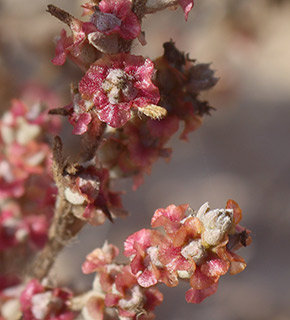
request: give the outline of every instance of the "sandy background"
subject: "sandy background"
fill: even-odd
[[[200,62],[211,62],[220,80],[215,89],[203,95],[217,110],[204,119],[204,125],[191,135],[188,143],[180,142],[177,137],[170,144],[174,150],[172,160],[168,165],[160,161],[154,167],[151,175],[136,192],[131,191],[131,181],[120,182],[117,187],[128,191],[123,200],[125,207],[131,213],[131,217],[95,228],[87,227],[80,236],[59,258],[53,272],[59,280],[79,289],[89,288],[91,277],[81,275],[80,267],[87,253],[96,247],[101,246],[106,239],[122,247],[122,243],[128,235],[143,227],[149,227],[154,209],[172,204],[188,203],[196,209],[207,200],[212,207],[223,207],[229,197],[235,199],[243,209],[244,217],[242,224],[253,231],[253,245],[239,253],[247,259],[248,267],[244,272],[235,276],[226,276],[221,279],[218,292],[198,306],[185,303],[184,294],[189,286],[183,285],[168,290],[164,285],[160,287],[165,296],[163,305],[157,308],[157,319],[176,320],[182,319],[227,320],[290,320],[289,288],[290,282],[289,266],[290,262],[289,248],[290,242],[290,184],[289,180],[290,152],[289,144],[290,124],[290,1],[242,0],[196,0],[196,4],[189,16],[189,21],[185,23],[181,10],[164,12],[146,18],[143,28],[146,32],[147,46],[141,49],[137,42],[134,51],[154,58],[162,54],[162,43],[172,38],[180,50],[187,52]],[[60,32],[62,25],[45,12],[46,5],[50,2],[79,16],[79,1],[0,0],[0,92],[1,110],[7,107],[11,98],[18,95],[22,86],[28,82],[40,83],[59,93],[65,105],[69,102],[69,83],[80,79],[81,73],[69,62],[62,68],[52,66],[50,61],[54,54],[53,38]]]

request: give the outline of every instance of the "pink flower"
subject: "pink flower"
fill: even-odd
[[[54,96],[43,90],[38,87],[29,87],[24,92],[25,99],[31,103],[31,107],[26,106],[21,100],[12,100],[12,105],[10,109],[4,113],[0,121],[0,142],[1,146],[0,157],[0,199],[6,199],[0,203],[1,216],[0,221],[0,235],[1,241],[0,250],[5,250],[9,248],[13,252],[15,248],[21,246],[27,250],[21,250],[22,255],[28,254],[28,249],[39,249],[44,246],[47,240],[47,233],[54,206],[56,188],[53,184],[50,168],[51,164],[51,152],[46,135],[48,133],[55,133],[60,129],[60,125],[59,121],[52,120],[43,106],[41,102],[45,97],[48,98],[48,105],[51,107],[55,106],[56,100]],[[32,103],[33,99],[36,103]]]
[[[130,264],[132,273],[136,275],[138,284],[143,287],[149,287],[154,285],[158,282],[163,282],[170,286],[175,286],[178,284],[177,273],[169,270],[160,262],[158,245],[165,242],[168,243],[168,240],[159,232],[155,230],[142,229],[127,238],[124,245],[125,248],[124,255],[130,258],[131,262]],[[171,247],[169,243],[167,247]]]
[[[73,312],[69,310],[69,305],[68,303],[72,295],[69,291],[59,288],[52,289],[44,287],[37,279],[32,279],[27,285],[20,297],[21,309],[23,313],[23,319],[26,320],[47,319],[48,320],[74,320],[76,315]]]
[[[98,271],[102,270],[102,268],[108,264],[112,263],[114,259],[118,254],[119,252],[118,248],[111,244],[107,244],[107,242],[106,241],[102,248],[98,248],[93,251],[86,257],[86,261],[83,263],[82,268],[83,273],[87,274]]]
[[[87,256],[82,268],[84,273],[98,272],[94,281],[93,289],[90,293],[90,297],[86,303],[85,308],[87,313],[94,319],[105,319],[107,314],[112,314],[113,310],[121,317],[126,317],[126,319],[152,319],[154,316],[152,312],[163,300],[163,296],[157,288],[143,288],[138,284],[136,276],[132,272],[130,266],[115,263],[114,259],[118,253],[117,248],[110,244],[105,243],[103,247],[96,249]]]
[[[131,117],[131,109],[138,109],[146,114],[146,110],[150,110],[149,107],[158,103],[160,97],[158,88],[151,81],[154,71],[154,65],[149,59],[145,59],[141,56],[136,56],[125,53],[115,54],[116,55],[105,56],[101,59],[97,60],[89,69],[79,84],[79,92],[84,100],[93,101],[94,107],[91,112],[96,112],[100,120],[115,128],[122,127]]]
[[[8,197],[16,198],[20,197],[24,194],[25,190],[25,186],[26,178],[28,177],[28,173],[23,171],[18,168],[16,168],[9,163],[9,161],[0,155],[0,199],[10,198]]]
[[[22,96],[32,104],[28,106],[20,100],[16,99],[12,99],[10,110],[4,113],[0,121],[2,138],[6,144],[16,141],[18,143],[23,145],[35,138],[37,138],[47,132],[55,134],[59,132],[60,128],[60,124],[59,120],[50,118],[52,117],[48,115],[48,109],[42,104],[45,102],[44,99],[48,99],[50,106],[55,106],[55,102],[56,98],[38,87],[27,87]],[[37,97],[35,93],[37,90],[40,96]],[[33,96],[32,90],[34,90],[34,96]]]
[[[99,6],[96,11],[96,6],[89,3],[82,6],[85,8],[85,14],[93,13],[91,17],[91,20],[99,31],[107,35],[115,33],[119,34],[123,38],[127,40],[131,40],[139,36],[141,30],[141,26],[136,15],[132,12],[131,7],[132,4],[130,0],[102,0],[99,4]]]
[[[17,211],[18,207],[10,205],[10,208],[1,208],[0,225],[0,252],[16,246],[22,244],[27,243],[33,249],[38,249],[43,247],[47,240],[47,233],[49,225],[46,216],[29,216],[19,217],[19,213]]]
[[[154,214],[151,221],[151,225],[153,228],[157,227],[162,226],[164,227],[167,233],[176,233],[180,227],[181,225],[181,220],[186,217],[185,213],[189,206],[188,204],[177,206],[176,206],[172,204],[166,208],[157,209]]]
[[[155,309],[155,307],[161,303],[163,299],[163,295],[159,291],[157,288],[141,288],[138,284],[135,277],[130,270],[130,266],[124,266],[118,274],[114,275],[114,280],[115,288],[111,287],[109,291],[106,293],[105,302],[106,307],[114,307],[118,309],[118,314],[121,316],[130,318],[134,319],[138,318],[143,319],[151,319],[153,315],[151,312]]]

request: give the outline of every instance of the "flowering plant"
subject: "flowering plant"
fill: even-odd
[[[240,206],[233,200],[228,200],[224,209],[211,210],[207,201],[197,210],[191,209],[188,204],[172,205],[156,210],[151,221],[152,229],[142,229],[129,236],[124,244],[124,255],[129,258],[126,264],[118,262],[119,248],[107,243],[88,254],[82,268],[84,274],[96,274],[92,288],[81,294],[60,287],[53,282],[50,272],[58,253],[88,223],[96,226],[127,215],[121,201],[121,192],[112,191],[112,180],[132,176],[134,189],[138,188],[159,157],[169,160],[172,151],[166,144],[182,125],[180,139],[187,140],[189,134],[201,125],[203,117],[213,110],[206,101],[201,100],[200,93],[213,87],[218,82],[209,64],[199,64],[177,49],[173,41],[164,43],[164,55],[154,60],[131,54],[132,41],[137,38],[142,45],[146,43],[142,25],[143,16],[170,7],[182,6],[186,20],[193,5],[193,0],[94,0],[81,6],[88,21],[80,20],[54,5],[48,5],[48,12],[70,27],[71,36],[63,29],[56,43],[55,56],[51,61],[56,65],[63,65],[68,58],[85,73],[78,84],[71,87],[71,102],[65,106],[53,103],[46,93],[31,107],[20,100],[13,100],[11,108],[0,119],[0,241],[0,253],[3,258],[3,271],[0,277],[0,319],[51,320],[90,319],[154,319],[154,308],[162,303],[164,297],[156,286],[161,282],[170,287],[177,286],[181,279],[191,285],[185,295],[187,303],[199,303],[216,292],[220,277],[228,272],[235,275],[245,269],[247,263],[234,251],[251,243],[250,231],[238,225],[242,217]],[[58,114],[69,118],[73,133],[82,137],[81,148],[75,160],[64,152],[65,140],[56,135],[50,147],[48,134],[58,135],[62,126]],[[15,255],[27,271],[23,277],[9,271],[9,262]]]

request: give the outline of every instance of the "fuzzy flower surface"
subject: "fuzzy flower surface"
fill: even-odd
[[[157,113],[152,115],[153,118],[160,118],[167,113],[163,114],[163,108],[156,106],[160,98],[158,88],[152,82],[152,77],[154,73],[154,65],[151,60],[145,59],[141,56],[137,56],[126,53],[122,53],[114,55],[108,55],[96,61],[89,69],[79,84],[79,89],[82,99],[92,102],[94,106],[91,110],[92,113],[96,113],[99,119],[112,127],[117,128],[122,127],[132,116],[131,109],[138,110],[146,114],[148,110],[151,115],[151,109],[158,110]]]

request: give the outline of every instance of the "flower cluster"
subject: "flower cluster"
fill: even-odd
[[[153,309],[162,302],[163,296],[157,288],[143,288],[137,282],[137,278],[131,271],[129,265],[121,265],[114,262],[114,258],[118,255],[118,250],[115,246],[105,243],[102,249],[97,249],[90,253],[82,267],[83,272],[87,274],[97,272],[92,290],[83,297],[83,301],[82,314],[85,319],[125,319],[137,319],[148,320],[154,318]]]
[[[100,144],[98,151],[98,156],[103,166],[110,170],[111,177],[134,176],[134,189],[142,183],[144,173],[150,173],[153,164],[160,156],[168,160],[172,150],[165,145],[168,141],[179,129],[180,123],[184,123],[184,128],[181,134],[181,139],[187,139],[188,134],[200,126],[203,114],[209,114],[211,108],[206,101],[199,101],[199,93],[204,90],[208,90],[216,84],[217,80],[208,64],[196,64],[176,49],[173,42],[166,42],[164,46],[164,55],[152,63],[149,59],[124,53],[112,55],[107,55],[93,63],[79,84],[78,88],[73,91],[73,102],[63,109],[74,127],[74,134],[90,134],[90,127],[97,121],[102,121],[108,124],[110,129],[105,131],[105,138]],[[156,75],[152,83],[154,71],[154,66],[156,70]]]
[[[153,83],[159,88],[161,98],[159,104],[166,112],[166,116],[159,121],[145,117],[134,117],[121,128],[117,130],[108,130],[105,135],[106,139],[101,144],[98,150],[98,155],[104,166],[109,169],[113,177],[134,176],[134,188],[136,188],[143,182],[143,173],[150,173],[153,163],[161,157],[169,160],[172,150],[165,145],[169,140],[178,130],[181,124],[184,123],[184,127],[180,137],[182,139],[187,139],[188,134],[199,127],[202,121],[202,116],[209,113],[212,108],[204,101],[199,101],[199,92],[209,89],[216,84],[217,80],[214,76],[214,71],[210,69],[209,64],[195,64],[182,53],[177,50],[172,42],[168,42],[164,44],[164,55],[153,62],[156,69],[156,76]],[[143,113],[150,110],[148,107],[144,107]],[[137,110],[141,111],[142,107]]]
[[[176,49],[173,42],[164,43],[164,55],[153,62],[147,58],[133,55],[129,52],[131,47],[131,40],[138,38],[142,42],[141,21],[144,14],[151,13],[150,8],[151,4],[146,3],[143,14],[139,14],[140,6],[136,3],[132,4],[129,0],[120,1],[114,0],[103,0],[101,1],[92,1],[83,5],[84,15],[89,17],[89,22],[84,22],[75,18],[68,13],[52,5],[47,8],[50,13],[68,25],[72,32],[72,37],[67,37],[66,32],[62,30],[61,38],[57,41],[55,57],[52,62],[57,65],[62,65],[67,57],[77,64],[85,73],[78,86],[72,89],[72,102],[67,106],[53,111],[52,113],[66,115],[73,126],[73,134],[92,136],[90,128],[99,122],[106,124],[104,139],[100,141],[97,151],[98,160],[103,167],[109,170],[111,178],[133,176],[135,189],[142,183],[144,173],[150,173],[153,163],[160,157],[169,159],[172,150],[165,145],[168,141],[179,129],[180,123],[184,123],[184,128],[181,134],[181,139],[187,139],[188,133],[198,128],[202,121],[202,116],[209,113],[211,108],[207,102],[198,100],[200,91],[207,90],[214,86],[217,80],[208,64],[196,64],[181,52]],[[177,2],[184,8],[186,18],[193,5],[193,0],[181,0]],[[177,4],[168,2],[169,6]]]
[[[32,279],[26,284],[21,284],[18,278],[8,276],[0,277],[0,296],[1,300],[0,307],[0,319],[16,319],[33,320],[71,320],[76,319],[77,312],[71,311],[71,301],[73,294],[69,290],[58,287],[54,288],[44,284],[45,280],[41,283],[36,279]]]
[[[236,202],[229,200],[225,209],[210,210],[207,202],[197,211],[191,210],[188,205],[171,205],[166,208],[156,210],[151,222],[152,228],[164,228],[163,233],[158,229],[143,229],[126,238],[124,254],[131,260],[128,264],[117,263],[115,259],[119,252],[115,246],[105,243],[103,247],[95,250],[88,255],[82,267],[84,274],[96,273],[92,289],[82,295],[74,296],[67,289],[49,287],[51,267],[57,254],[81,229],[87,222],[96,226],[124,214],[120,194],[111,190],[111,182],[114,178],[133,177],[135,189],[142,183],[144,173],[149,174],[153,163],[159,158],[170,159],[171,149],[165,145],[182,125],[180,138],[186,140],[189,133],[200,126],[204,114],[210,114],[211,108],[207,102],[200,100],[200,92],[212,88],[218,80],[209,64],[199,64],[177,49],[172,41],[164,43],[164,55],[154,60],[131,54],[133,40],[138,39],[141,44],[146,44],[145,35],[141,30],[141,23],[145,15],[169,7],[182,6],[186,19],[194,4],[192,0],[135,0],[93,0],[82,5],[87,20],[83,21],[52,5],[48,5],[48,12],[66,24],[72,32],[69,36],[64,29],[56,42],[55,56],[52,61],[55,65],[63,65],[68,58],[82,70],[84,75],[77,85],[72,85],[72,102],[63,108],[56,107],[47,95],[48,109],[40,102],[31,106],[19,100],[13,100],[11,109],[0,118],[0,239],[1,271],[5,276],[0,275],[0,319],[49,320],[70,320],[74,319],[95,320],[112,319],[131,320],[149,320],[154,318],[154,309],[164,300],[156,285],[161,282],[170,287],[177,286],[180,279],[188,281],[191,287],[186,293],[187,303],[198,303],[216,292],[220,276],[229,271],[232,275],[241,272],[247,265],[234,251],[251,243],[250,231],[238,225],[243,215]],[[56,136],[51,151],[47,134],[57,134],[60,128],[58,118],[51,118],[47,114],[57,114],[67,116],[75,135],[82,135],[81,150],[74,158],[65,154],[61,137]],[[16,274],[18,266],[9,273],[11,261],[23,267],[22,260],[32,260],[32,252],[45,246],[44,250],[37,256],[23,282]]]
[[[59,121],[56,119],[51,119],[42,105],[38,103],[29,108],[24,103],[19,100],[13,100],[12,105],[10,110],[4,113],[0,121],[0,142],[1,146],[0,159],[0,208],[1,212],[0,223],[0,251],[28,242],[32,248],[41,248],[45,243],[48,226],[48,220],[51,216],[53,211],[54,201],[53,195],[55,190],[50,172],[51,153],[46,134],[50,132],[55,134],[59,129]],[[41,211],[41,216],[37,213]]]
[[[87,70],[90,65],[104,53],[109,54],[114,54],[120,52],[129,52],[131,41],[137,38],[142,44],[146,44],[144,33],[141,32],[141,18],[145,12],[138,12],[138,7],[142,7],[142,5],[135,5],[134,9],[130,0],[103,0],[101,1],[93,0],[81,6],[84,10],[83,16],[89,16],[89,21],[85,22],[78,19],[63,10],[51,5],[48,6],[48,11],[53,15],[63,22],[68,25],[73,35],[67,36],[66,30],[62,30],[61,35],[57,41],[56,48],[56,55],[52,61],[56,65],[63,65],[67,57],[71,60],[83,70]],[[178,2],[184,11],[186,20],[193,5],[193,0],[179,0]],[[150,4],[147,4],[147,13],[151,13]],[[177,3],[172,3],[171,7],[175,5]],[[152,9],[154,13],[154,4]]]
[[[113,54],[118,52],[123,40],[128,41],[135,39],[140,35],[141,27],[139,20],[131,8],[132,4],[130,0],[125,0],[121,1],[115,0],[102,0],[101,2],[97,1],[83,4],[84,14],[90,17],[90,22],[84,22],[75,18],[66,12],[52,5],[49,6],[49,12],[68,25],[72,32],[72,36],[68,37],[65,30],[61,31],[61,36],[57,41],[55,57],[52,62],[57,65],[62,65],[68,57],[84,71],[103,53]]]
[[[0,298],[1,304],[13,298],[14,286],[20,282],[18,271],[23,269],[35,251],[43,248],[47,240],[49,226],[53,213],[56,192],[51,173],[51,151],[49,145],[48,133],[57,133],[61,127],[58,119],[53,119],[47,115],[47,108],[42,104],[42,99],[45,98],[49,107],[55,107],[57,99],[35,86],[30,86],[23,94],[23,99],[28,102],[37,101],[29,107],[20,100],[13,100],[10,109],[4,113],[0,120],[0,239],[1,271],[1,278],[14,280],[6,282],[1,291]],[[9,313],[11,303],[9,302],[4,309]]]
[[[240,247],[249,245],[251,241],[248,230],[242,228],[238,224],[242,217],[240,208],[233,200],[229,200],[225,209],[210,210],[207,202],[198,211],[189,212],[188,205],[171,205],[164,209],[156,210],[151,222],[152,227],[164,227],[165,234],[155,230],[143,229],[128,237],[126,241],[124,254],[131,259],[131,271],[137,278],[139,285],[147,288],[153,286],[159,282],[162,282],[171,287],[178,285],[179,279],[188,280],[191,287],[186,293],[186,300],[190,303],[199,303],[216,292],[220,276],[225,274],[229,270],[232,275],[241,272],[246,266],[244,259],[233,252]]]
[[[27,284],[25,288],[22,292],[20,298],[20,307],[22,312],[22,316],[24,320],[39,320],[43,319],[50,320],[71,320],[75,319],[76,314],[70,310],[70,301],[72,297],[72,293],[71,292],[61,288],[50,288],[43,285],[37,280],[33,279]]]

